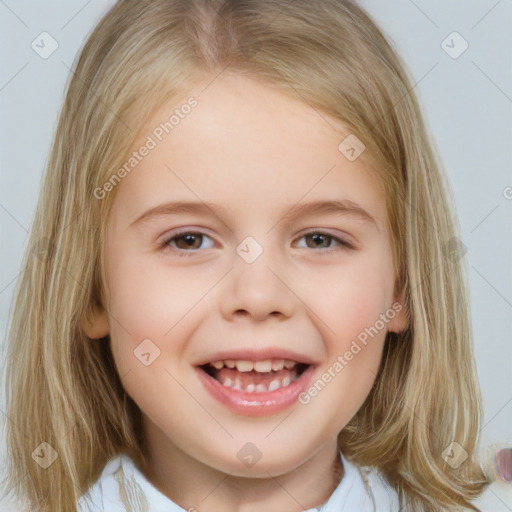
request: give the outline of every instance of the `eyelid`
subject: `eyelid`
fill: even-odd
[[[348,249],[348,248],[355,249],[357,246],[357,244],[353,237],[346,233],[341,235],[338,233],[333,233],[332,230],[325,228],[318,228],[316,229],[310,229],[299,234],[295,239],[296,240],[300,239],[308,235],[317,234],[326,235],[338,241],[340,245]],[[328,249],[324,249],[324,252],[330,250]]]
[[[177,229],[166,232],[163,236],[158,238],[157,244],[159,248],[166,249],[170,249],[180,253],[191,253],[200,251],[199,249],[191,250],[181,249],[173,247],[169,244],[172,240],[186,234],[191,234],[200,235],[204,237],[210,238],[215,244],[216,242],[215,238],[204,228],[188,227],[178,228]]]

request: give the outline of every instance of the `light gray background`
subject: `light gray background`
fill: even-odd
[[[411,70],[422,105],[454,190],[470,272],[477,365],[485,402],[485,422],[481,432],[482,444],[512,443],[512,174],[512,0],[394,0],[362,0],[363,4],[392,39]],[[42,174],[71,66],[79,49],[97,21],[112,2],[104,0],[80,1],[48,0],[44,2],[0,0],[1,59],[0,90],[1,119],[0,124],[1,177],[0,194],[0,299],[1,357],[5,350],[5,334],[10,302],[19,272],[21,258],[32,217]],[[485,512],[512,511],[512,486],[494,484],[478,503]],[[58,49],[46,59],[41,58],[30,46],[45,30],[58,42]],[[469,45],[465,52],[454,58],[466,44],[457,36],[450,36],[456,30]],[[4,443],[2,438],[0,453],[0,470],[4,467]],[[8,422],[3,401],[0,412],[1,423]],[[1,510],[14,510],[13,506],[0,499]]]

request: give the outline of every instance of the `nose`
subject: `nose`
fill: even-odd
[[[249,263],[236,253],[234,257],[234,268],[226,277],[221,293],[221,312],[224,318],[229,321],[245,319],[251,321],[260,322],[270,317],[283,320],[292,316],[297,306],[297,299],[292,290],[293,284],[288,282],[292,279],[285,270],[286,262],[279,259],[279,257],[271,256],[271,250],[264,249],[261,255],[254,261]]]

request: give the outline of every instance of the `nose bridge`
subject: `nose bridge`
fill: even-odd
[[[287,317],[293,314],[294,303],[293,295],[283,282],[282,274],[286,264],[279,247],[271,246],[271,237],[260,237],[261,242],[252,236],[247,236],[236,248],[233,264],[233,268],[228,277],[227,287],[221,300],[223,315],[227,317],[240,316],[249,316],[256,320],[261,320],[270,315]]]

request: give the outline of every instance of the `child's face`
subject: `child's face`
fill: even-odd
[[[337,148],[349,133],[340,122],[311,108],[305,102],[244,78],[222,76],[189,92],[199,103],[160,141],[152,132],[186,101],[166,105],[152,118],[134,151],[138,151],[149,135],[157,143],[116,187],[105,244],[105,263],[108,314],[99,313],[90,331],[98,337],[109,332],[117,368],[125,388],[144,414],[146,434],[155,463],[177,461],[209,466],[223,472],[249,476],[280,475],[309,462],[333,461],[337,435],[363,404],[375,380],[387,330],[402,330],[406,323],[405,310],[397,311],[391,244],[383,192],[376,177],[360,158],[351,163]],[[261,372],[239,372],[228,363],[219,371],[202,365],[221,360],[260,361]],[[343,202],[359,210],[295,210],[329,201]],[[194,209],[177,211],[162,206],[174,202],[195,203]],[[287,369],[282,360],[309,364]],[[137,219],[157,206],[157,214]],[[236,382],[247,391],[231,388]],[[256,460],[261,457],[253,467],[246,455]],[[167,245],[163,242],[180,233]]]

